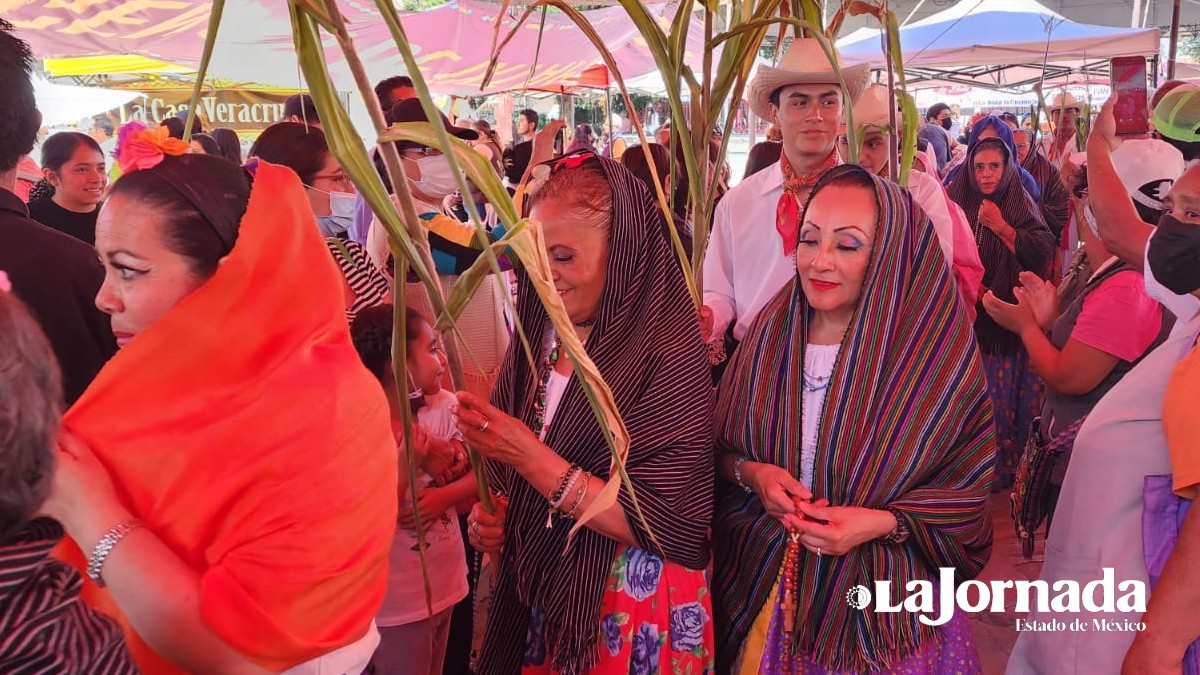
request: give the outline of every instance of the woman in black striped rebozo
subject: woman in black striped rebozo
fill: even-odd
[[[536,168],[530,216],[541,223],[554,282],[577,333],[612,392],[631,439],[626,465],[634,493],[622,485],[616,505],[591,520],[568,542],[568,532],[598,494],[610,474],[611,453],[567,358],[559,358],[559,342],[525,270],[519,269],[518,315],[534,349],[536,368],[514,340],[489,404],[460,392],[459,424],[470,445],[488,458],[494,487],[508,496],[506,517],[488,517],[477,506],[468,529],[472,544],[486,551],[501,551],[496,589],[477,671],[481,674],[707,672],[713,666],[711,607],[703,573],[710,554],[708,531],[713,501],[710,370],[697,319],[661,215],[643,184],[621,165],[586,150]],[[650,529],[635,514],[634,498]]]
[[[1016,303],[1014,292],[1021,271],[1032,272],[1043,278],[1047,276],[1054,252],[1054,237],[1044,222],[1038,206],[1022,186],[1018,174],[1019,168],[1006,143],[1001,138],[986,138],[975,145],[959,178],[948,185],[947,193],[964,211],[972,225],[984,270],[980,298],[989,290],[1005,302]],[[996,324],[982,307],[977,306],[975,330],[988,381],[989,394],[992,398],[998,449],[993,490],[1010,486],[1033,419],[1041,405],[1037,376],[1028,365],[1029,358],[1019,336]]]

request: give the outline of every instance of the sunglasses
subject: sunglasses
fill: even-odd
[[[543,188],[551,175],[566,169],[571,169],[594,164],[599,165],[599,157],[594,151],[583,149],[570,154],[535,166],[531,171],[531,176],[526,189],[527,195],[534,195]]]

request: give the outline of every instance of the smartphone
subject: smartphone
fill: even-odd
[[[1117,95],[1114,112],[1116,124],[1116,134],[1121,135],[1145,134],[1149,132],[1148,119],[1147,61],[1143,56],[1112,58],[1110,64],[1111,82],[1113,90]]]

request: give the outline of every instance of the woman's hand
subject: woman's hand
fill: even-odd
[[[756,493],[768,514],[781,521],[785,528],[791,532],[797,531],[802,523],[802,517],[797,506],[798,502],[812,500],[812,493],[786,469],[769,463],[745,461],[740,468],[744,483]]]
[[[433,436],[423,432],[425,437],[425,451],[420,462],[420,468],[441,485],[454,480],[453,470],[456,463],[456,450],[447,440]]]
[[[1036,326],[1037,322],[1022,288],[1016,288],[1014,292],[1018,300],[1017,304],[1012,304],[1002,301],[989,290],[983,297],[981,301],[985,310],[992,319],[1002,327],[1018,335],[1032,326]]]
[[[411,499],[402,499],[399,505],[398,524],[405,529],[416,530],[416,513],[419,513],[423,527],[427,529],[433,523],[444,515],[454,505],[448,489],[439,487],[425,487],[418,491],[417,509],[414,511]]]
[[[490,405],[483,399],[468,392],[457,392],[459,406],[456,412],[458,426],[469,446],[485,458],[511,466],[524,475],[525,468],[552,453],[525,424]]]
[[[999,207],[992,201],[985,199],[981,204],[978,211],[978,221],[994,233],[1003,238],[1004,233],[1011,228],[1003,217]]]
[[[798,529],[801,544],[811,551],[821,554],[843,555],[859,545],[881,538],[893,532],[897,525],[895,516],[890,511],[858,507],[830,506],[824,503],[810,503],[802,502],[798,504],[799,512],[805,517]]]
[[[482,503],[475,503],[468,517],[468,541],[478,551],[494,555],[499,553],[502,547],[504,539],[504,532],[508,501],[506,497],[494,495],[493,502],[496,512],[490,514],[484,509]]]
[[[1058,318],[1059,313],[1057,287],[1032,272],[1024,271],[1019,274],[1020,289],[1013,289],[1019,300],[1026,302],[1032,312],[1039,327],[1045,332],[1049,332]]]
[[[109,474],[84,441],[64,428],[60,434],[56,455],[56,465],[50,493],[42,509],[43,513],[59,521],[83,548],[90,546],[96,542],[80,540],[80,535],[92,531],[104,532],[113,525],[128,518],[130,514],[119,502]]]
[[[714,325],[714,317],[711,308],[704,304],[699,311],[699,323],[703,342],[708,343],[712,341]]]

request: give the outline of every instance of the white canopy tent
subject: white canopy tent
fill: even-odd
[[[37,106],[42,116],[42,124],[46,127],[56,127],[78,123],[81,119],[105,112],[124,105],[139,96],[139,92],[57,84],[48,82],[36,77],[33,82]]]
[[[961,84],[998,89],[1023,89],[1041,81],[1045,62],[1045,77],[1049,80],[1062,80],[1072,74],[1107,74],[1107,59],[1120,56],[1156,56],[1159,49],[1159,31],[1155,28],[1122,28],[1081,24],[1070,21],[1033,0],[961,0],[955,6],[903,27],[899,32],[906,74],[913,85]],[[867,63],[880,69],[887,66],[878,29],[860,29],[838,40],[837,45],[847,63]]]

